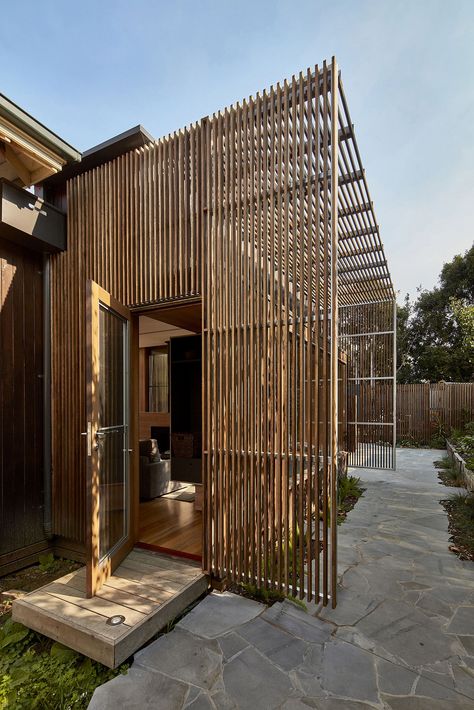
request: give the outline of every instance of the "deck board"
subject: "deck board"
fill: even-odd
[[[206,591],[208,584],[207,578],[196,563],[140,550],[131,552],[95,597],[87,600],[85,592],[85,569],[81,568],[13,602],[13,619],[110,667],[117,667],[193,601]],[[111,626],[106,623],[109,617],[119,614],[126,618],[120,626]]]

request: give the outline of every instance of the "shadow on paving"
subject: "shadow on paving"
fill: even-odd
[[[339,563],[340,585],[337,609],[312,607],[307,613],[288,601],[267,608],[259,603],[229,593],[209,595],[170,632],[136,654],[129,672],[96,689],[89,707],[93,710],[122,708],[259,709],[281,708],[288,710],[315,708],[331,710],[361,710],[371,708],[402,710],[441,710],[474,707],[474,564],[460,561],[448,549],[447,516],[438,501],[450,492],[440,485],[432,462],[439,457],[439,451],[399,449],[397,472],[358,470],[367,490],[339,530]]]

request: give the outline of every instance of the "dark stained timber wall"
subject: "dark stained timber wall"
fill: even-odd
[[[14,561],[8,553],[15,552],[15,557],[26,556],[27,549],[44,542],[43,519],[43,332],[42,256],[0,239],[0,566]]]

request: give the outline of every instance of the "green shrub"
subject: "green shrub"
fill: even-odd
[[[444,449],[446,446],[446,439],[444,435],[438,434],[434,434],[431,438],[429,442],[429,448],[436,449]]]
[[[245,595],[263,603],[269,605],[287,600],[293,603],[306,611],[307,609],[306,604],[298,598],[292,595],[285,595],[284,593],[277,590],[272,590],[261,588],[251,584],[242,584],[240,586]]]
[[[450,460],[446,457],[445,458],[438,460],[434,461],[434,464],[435,468],[444,470],[448,470],[452,469],[452,465]]]
[[[53,553],[48,553],[39,556],[39,569],[43,572],[49,572],[55,571],[60,561],[55,558]]]
[[[337,496],[338,500],[338,505],[342,504],[346,498],[359,498],[363,491],[361,484],[360,478],[350,475],[342,479],[338,488]]]
[[[87,708],[95,688],[127,669],[126,665],[115,671],[109,669],[57,643],[53,643],[44,637],[9,619],[0,629],[0,710],[63,710]]]
[[[445,476],[447,480],[447,483],[453,486],[460,487],[465,487],[465,481],[464,477],[460,472],[458,468],[450,467],[446,472]]]

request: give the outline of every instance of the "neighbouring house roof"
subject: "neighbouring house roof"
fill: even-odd
[[[5,96],[0,93],[0,178],[5,178],[18,185],[29,187],[61,171],[64,166],[81,160],[81,153]]]

